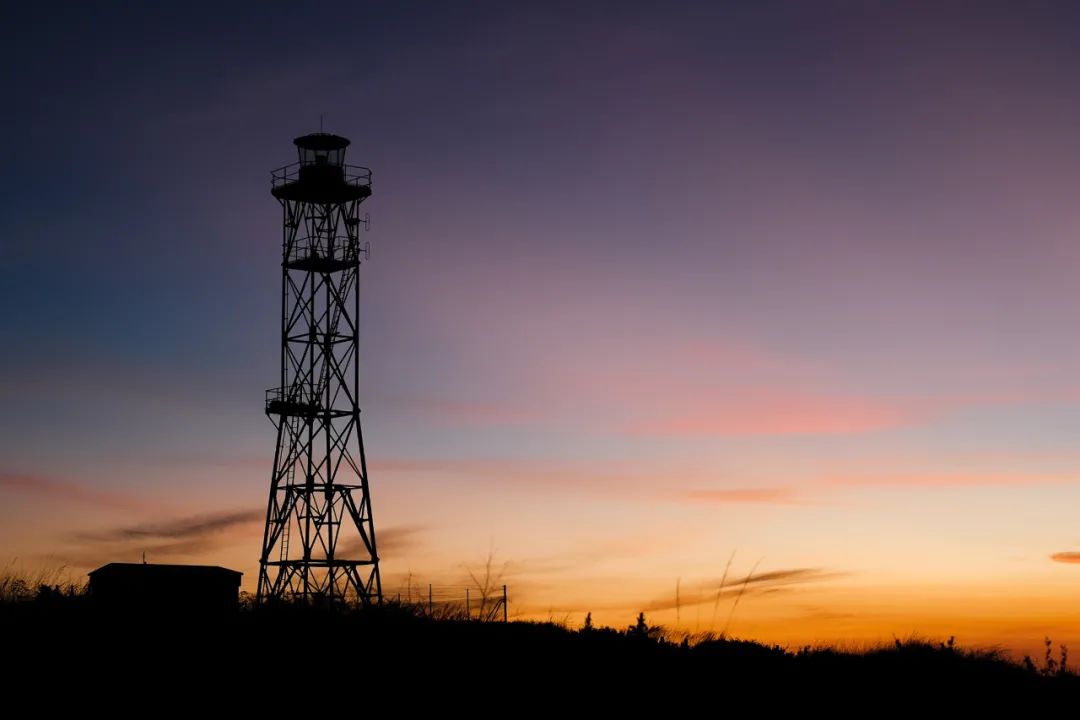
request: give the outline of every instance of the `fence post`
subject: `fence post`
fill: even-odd
[[[470,589],[466,588],[466,620],[471,619],[470,607],[469,590]]]
[[[433,617],[432,589],[432,585],[429,582],[429,596],[428,601],[429,617]]]
[[[503,620],[505,624],[507,621],[508,610],[507,599],[507,587],[504,583],[503,588]]]

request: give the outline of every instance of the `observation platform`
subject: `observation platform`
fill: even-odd
[[[341,237],[332,245],[327,246],[326,241],[315,243],[305,240],[297,241],[285,254],[283,265],[289,269],[322,273],[329,273],[356,267],[359,263],[359,250],[358,243],[346,237]]]
[[[333,407],[327,407],[323,404],[321,391],[317,389],[313,391],[305,385],[273,388],[266,391],[265,414],[283,417],[298,417],[309,419],[318,417],[325,418],[338,418],[347,417],[353,414],[353,410]]]
[[[295,201],[323,204],[339,204],[366,198],[371,195],[371,170],[358,166],[311,165],[297,162],[272,171],[272,195],[280,200]]]
[[[306,202],[322,204],[339,204],[363,199],[371,195],[371,170],[365,167],[344,164],[345,149],[351,142],[342,136],[320,132],[298,137],[293,141],[298,150],[298,162],[283,167],[272,171],[272,195],[280,200]]]
[[[300,386],[272,388],[266,391],[265,413],[269,415],[314,417],[322,413],[322,408],[315,398],[310,397],[305,388]]]

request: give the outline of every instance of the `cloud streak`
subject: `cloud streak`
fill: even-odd
[[[689,490],[678,494],[676,498],[686,502],[705,504],[793,504],[799,502],[796,493],[790,488],[773,487],[769,488],[702,489]]]
[[[854,475],[826,478],[820,481],[821,486],[842,487],[916,487],[925,488],[983,486],[1027,486],[1061,484],[1077,481],[1077,476],[1070,474],[1055,475],[1051,474],[1031,474],[992,472],[981,473],[916,473],[869,475]]]
[[[60,500],[64,500],[98,507],[125,510],[146,510],[147,504],[124,494],[91,489],[79,484],[51,476],[6,472],[0,472],[0,488]]]
[[[722,391],[698,393],[678,399],[662,409],[657,420],[631,426],[628,430],[650,435],[688,437],[825,434],[845,434],[869,432],[919,423],[932,417],[932,413],[915,403],[822,393],[789,392],[779,389],[765,389],[757,391]]]
[[[265,511],[249,510],[236,511],[207,514],[175,519],[159,522],[119,527],[100,532],[78,533],[75,537],[81,541],[98,542],[117,542],[136,541],[148,539],[189,540],[227,531],[238,526],[248,525],[264,519]]]
[[[1072,551],[1066,551],[1054,553],[1049,557],[1052,561],[1060,563],[1073,564],[1080,564],[1080,552]]]
[[[71,533],[68,538],[78,546],[64,555],[71,564],[81,567],[88,567],[123,558],[137,558],[144,552],[152,558],[196,557],[231,545],[252,534],[265,517],[263,510],[235,510],[223,512],[208,513],[159,521],[119,526],[102,530]]]
[[[496,401],[475,401],[463,396],[399,398],[413,411],[450,424],[572,426],[592,431],[661,439],[672,438],[853,434],[923,424],[957,408],[980,402],[980,398],[933,398],[854,392],[842,384],[831,370],[799,357],[732,338],[693,342],[678,334],[629,348],[626,341],[635,329],[610,326],[611,318],[603,318],[609,332],[580,337],[568,351],[560,344],[536,348],[538,354],[508,357],[490,382],[505,387]]]
[[[427,526],[417,525],[381,527],[377,529],[376,538],[377,547],[380,560],[385,560],[389,557],[412,550],[420,545],[420,536],[427,530]],[[343,557],[362,554],[368,552],[359,537],[339,544],[337,548],[337,557]]]

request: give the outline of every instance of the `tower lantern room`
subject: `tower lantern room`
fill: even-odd
[[[339,167],[343,166],[345,149],[351,143],[348,139],[337,135],[325,133],[315,133],[295,138],[294,143],[298,149],[300,166],[317,165],[322,166],[329,165]]]
[[[330,133],[314,133],[299,137],[294,140],[298,153],[298,162],[274,171],[272,193],[278,200],[330,204],[338,204],[361,200],[371,195],[370,172],[367,168],[345,165],[345,151],[350,142],[347,138]]]

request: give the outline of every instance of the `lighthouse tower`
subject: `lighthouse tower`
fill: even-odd
[[[261,555],[257,599],[308,602],[350,601],[366,605],[381,602],[382,592],[357,392],[359,375],[358,270],[364,249],[359,240],[360,226],[367,227],[367,216],[359,214],[361,205],[371,194],[371,171],[344,163],[348,138],[319,132],[297,138],[298,161],[272,172],[272,194],[282,205],[283,217],[280,380],[277,387],[266,392],[265,410],[276,428],[276,445]]]

